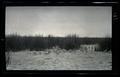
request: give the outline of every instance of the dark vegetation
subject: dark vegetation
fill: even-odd
[[[8,51],[18,51],[27,49],[34,50],[42,50],[51,48],[55,46],[59,46],[60,48],[68,50],[71,49],[76,49],[80,48],[80,45],[83,44],[98,44],[100,45],[100,49],[99,50],[103,51],[107,49],[107,50],[111,50],[111,40],[113,39],[109,38],[84,38],[86,37],[82,38],[81,38],[76,35],[69,35],[65,37],[55,37],[50,35],[46,37],[40,36],[41,35],[37,36],[28,36],[12,35],[8,35],[6,36],[6,40],[5,44],[6,42],[5,50]]]

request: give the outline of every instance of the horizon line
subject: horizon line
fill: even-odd
[[[5,34],[5,36],[9,36],[13,35],[25,37],[26,36],[31,36],[36,37],[36,36],[49,37],[47,36],[54,37],[65,37],[74,36],[82,38],[112,38],[112,36],[80,36],[76,34],[70,34],[63,36],[56,36],[51,34],[45,35],[39,34],[31,35],[27,34],[29,35],[23,35],[14,33],[12,34]]]

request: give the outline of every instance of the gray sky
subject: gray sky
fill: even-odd
[[[17,32],[18,34],[23,35],[35,35],[39,34],[45,36],[49,34],[56,36],[65,36],[69,34],[76,34],[80,36],[81,37],[104,37],[107,35],[111,36],[112,38],[112,8],[110,7],[103,7],[93,6],[89,7],[73,6],[52,6],[34,7],[26,7],[21,6],[23,7],[7,7],[6,10],[6,24],[5,28],[6,34],[12,34]]]

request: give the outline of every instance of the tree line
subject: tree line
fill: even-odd
[[[106,49],[109,50],[111,49],[111,42],[112,38],[96,38],[98,37],[94,38],[80,37],[78,37],[78,36],[74,34],[75,35],[69,35],[65,37],[55,37],[51,35],[49,35],[45,37],[41,36],[42,35],[36,36],[22,36],[13,34],[11,35],[6,35],[5,50],[8,51],[18,51],[28,49],[32,51],[32,50],[36,50],[37,51],[51,48],[55,46],[57,46],[63,49],[69,50],[70,49],[79,49],[80,47],[80,45],[85,44],[98,44],[100,45],[100,49],[98,49],[102,51]]]

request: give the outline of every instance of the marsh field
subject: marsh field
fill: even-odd
[[[112,70],[112,56],[111,52],[98,52],[94,51],[86,52],[85,51],[83,52],[79,50],[68,50],[56,48],[52,48],[54,49],[47,49],[44,51],[29,51],[29,50],[14,52],[10,52],[11,58],[10,58],[11,60],[7,67],[7,70]]]

